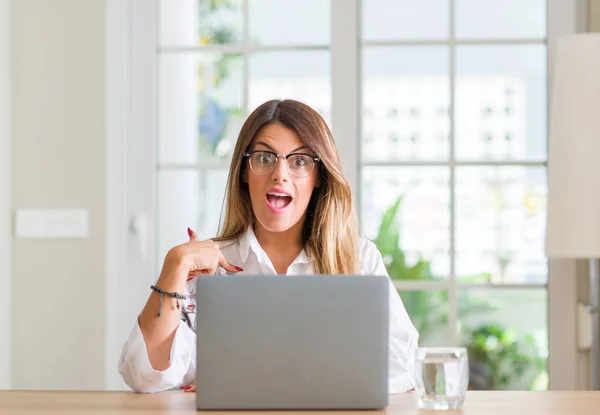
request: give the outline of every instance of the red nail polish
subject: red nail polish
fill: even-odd
[[[190,387],[191,386],[188,385],[180,387],[181,390],[186,390],[190,388]]]
[[[235,266],[236,270],[239,271],[243,271],[243,269],[237,266]]]
[[[193,233],[193,230],[192,232],[191,228],[188,227],[187,230],[189,237],[192,237]]]

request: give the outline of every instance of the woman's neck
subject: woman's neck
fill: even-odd
[[[304,222],[301,220],[288,230],[281,232],[271,232],[265,229],[257,222],[254,228],[254,232],[258,242],[269,258],[278,274],[286,274],[289,266],[300,253],[303,248],[302,235]]]

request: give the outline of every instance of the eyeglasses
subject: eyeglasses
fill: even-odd
[[[291,153],[287,155],[279,155],[274,152],[262,150],[257,150],[244,153],[244,157],[248,157],[251,170],[258,175],[265,175],[272,174],[275,170],[280,157],[284,159],[287,170],[293,177],[300,178],[308,177],[312,172],[316,163],[321,161],[318,157],[309,154],[301,153]]]

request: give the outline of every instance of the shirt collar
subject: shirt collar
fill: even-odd
[[[239,251],[240,257],[243,263],[247,261],[251,249],[257,257],[258,261],[262,263],[269,263],[266,253],[260,245],[254,233],[252,225],[250,225],[245,233],[239,238]],[[290,266],[296,264],[306,264],[311,263],[305,250],[303,249],[300,253],[294,260]]]
[[[242,263],[246,262],[248,257],[251,243],[255,243],[259,247],[258,242],[253,231],[252,225],[250,225],[245,233],[240,237],[239,242],[239,252]],[[256,252],[255,248],[252,249]]]

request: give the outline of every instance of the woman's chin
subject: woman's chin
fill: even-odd
[[[275,233],[283,232],[287,231],[294,226],[297,222],[288,217],[286,217],[283,215],[274,215],[269,212],[261,218],[258,218],[259,223],[264,230]]]
[[[270,220],[270,221],[261,222],[262,227],[267,231],[269,232],[276,233],[284,232],[292,228],[293,224],[288,222],[289,221],[274,220]]]

